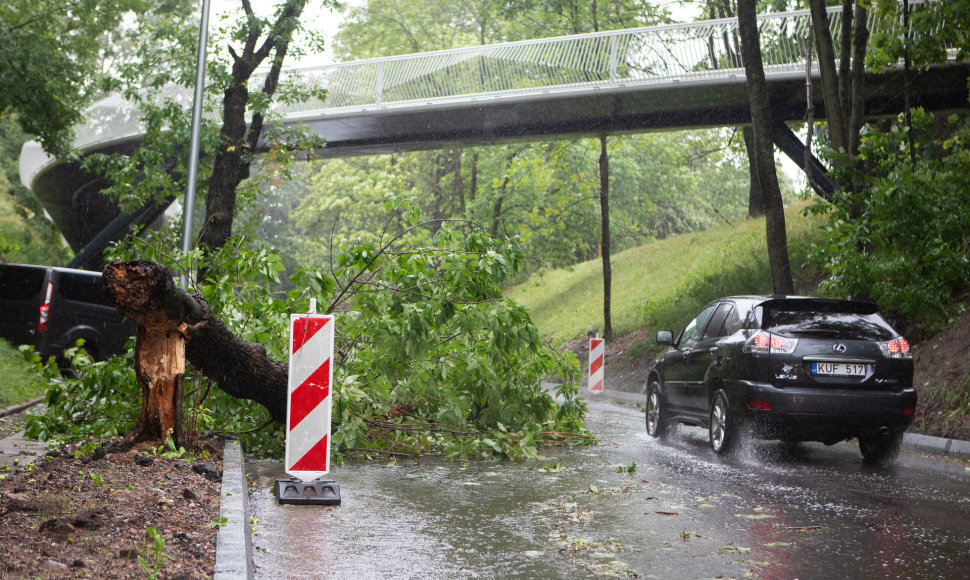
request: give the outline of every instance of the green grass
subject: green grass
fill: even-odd
[[[17,348],[0,338],[0,409],[15,404],[25,402],[44,395],[45,391],[45,380],[42,374],[27,363]]]
[[[764,219],[749,219],[737,224],[660,240],[616,254],[612,258],[612,323],[615,336],[620,336],[645,327],[679,329],[706,303],[723,295],[771,294],[771,286],[766,247]],[[505,293],[526,306],[543,334],[567,341],[590,331],[603,332],[602,264],[596,259],[572,267],[536,275]],[[802,216],[803,203],[786,212],[789,248],[796,288],[802,293],[810,292],[819,273],[807,265],[806,256],[811,243],[820,238],[821,217]]]

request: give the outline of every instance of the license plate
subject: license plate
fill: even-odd
[[[817,375],[851,377],[864,377],[867,372],[867,365],[859,363],[814,362],[812,365],[812,374]]]

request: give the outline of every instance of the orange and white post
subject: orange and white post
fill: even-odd
[[[277,479],[277,495],[279,503],[340,505],[339,487],[334,481],[321,479],[329,472],[331,419],[332,407],[331,387],[333,380],[334,316],[316,314],[316,301],[311,299],[309,314],[293,314],[290,318],[290,349],[284,469],[293,479]]]
[[[589,370],[588,389],[590,392],[599,393],[603,391],[604,383],[605,338],[590,338],[589,347]]]
[[[334,333],[334,318],[330,315],[308,314],[292,314],[290,320],[291,332],[288,391],[287,432],[284,469],[288,474],[302,481],[312,481],[326,475],[329,470],[329,442],[332,410],[331,387],[333,373],[332,364]]]

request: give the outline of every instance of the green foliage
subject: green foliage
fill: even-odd
[[[624,473],[632,476],[636,475],[637,471],[637,466],[635,461],[628,466],[619,465],[616,469],[617,473],[624,474]]]
[[[67,261],[68,251],[63,245],[59,233],[47,217],[36,197],[20,183],[19,158],[22,146],[28,139],[17,123],[15,115],[0,116],[0,261],[10,263],[49,264],[59,265]]]
[[[190,462],[195,460],[195,458],[188,455],[188,451],[183,447],[177,446],[171,436],[166,438],[164,446],[159,446],[153,449],[151,455],[167,460],[178,459],[183,459]]]
[[[109,41],[118,38],[115,33],[125,18],[135,19],[138,13],[147,12],[154,3],[141,0],[68,0],[58,1],[6,0],[0,7],[0,26],[4,39],[0,46],[0,118],[9,112],[17,112],[17,119],[26,134],[38,136],[45,150],[52,154],[63,155],[70,149],[74,125],[80,121],[83,109],[104,86],[106,64],[115,56],[117,45]]]
[[[396,231],[407,224],[406,216],[391,210],[405,202],[425,215],[447,219],[465,219],[481,224],[494,235],[518,238],[523,257],[523,272],[568,266],[596,257],[601,237],[599,193],[599,140],[583,140],[507,145],[441,152],[400,154],[312,162],[297,183],[287,184],[268,202],[295,207],[292,226],[266,227],[260,237],[284,249],[301,264],[327,264],[340,247],[355,243],[373,245],[384,232]],[[715,130],[611,137],[608,141],[611,171],[611,243],[614,254],[652,240],[741,220],[747,215],[748,190],[746,161],[735,146],[732,132]],[[410,232],[409,245],[426,245],[433,229]]]
[[[827,241],[815,248],[814,257],[830,276],[824,286],[829,292],[866,296],[876,300],[884,312],[924,332],[934,333],[954,314],[951,307],[954,297],[966,290],[970,269],[970,206],[967,193],[970,189],[970,132],[952,124],[952,138],[934,144],[934,118],[917,110],[914,114],[914,129],[921,138],[918,144],[919,162],[914,166],[909,162],[905,124],[897,122],[887,132],[869,131],[864,138],[859,154],[872,170],[859,193],[839,192],[833,205],[821,206],[816,210],[828,214]]]
[[[515,459],[535,457],[539,444],[565,438],[581,440],[585,436],[583,403],[576,399],[578,367],[574,357],[564,358],[539,340],[539,334],[524,307],[502,297],[500,286],[521,264],[521,255],[510,242],[499,243],[478,228],[466,233],[454,224],[446,224],[435,236],[431,247],[419,249],[394,249],[390,243],[377,248],[361,245],[348,248],[334,269],[339,291],[329,308],[338,314],[338,369],[334,399],[334,445],[337,452],[366,454],[383,449],[407,453],[443,453],[450,457],[506,457]],[[548,378],[559,378],[559,404],[539,384]],[[353,310],[341,311],[346,303]]]
[[[907,56],[915,67],[924,68],[932,64],[943,64],[948,58],[947,50],[952,48],[958,60],[966,60],[970,54],[970,37],[967,33],[970,29],[970,0],[950,0],[918,2],[914,0],[909,3],[910,35],[905,35],[903,28],[903,3],[896,0],[874,0],[871,7],[884,23],[876,28],[883,32],[871,36],[867,53],[867,67],[879,70],[894,67]]]
[[[466,229],[467,224],[445,223],[425,247],[402,246],[400,241],[414,239],[430,224],[417,224],[375,245],[355,244],[343,249],[327,277],[315,269],[298,270],[289,280],[291,291],[281,288],[282,258],[266,248],[247,249],[238,239],[218,252],[200,290],[214,311],[240,339],[264,345],[271,358],[284,361],[288,353],[285,330],[290,312],[306,312],[312,296],[337,316],[332,446],[335,457],[391,451],[413,454],[436,453],[456,457],[503,457],[516,459],[536,457],[539,445],[552,442],[589,440],[582,422],[586,406],[577,397],[578,365],[574,357],[562,357],[542,341],[525,308],[502,297],[500,286],[521,266],[522,256],[511,241],[498,242],[478,228]],[[76,377],[50,384],[47,414],[30,420],[29,433],[40,439],[67,432],[74,438],[118,435],[133,427],[141,395],[134,379],[132,352],[101,363],[91,363],[80,348],[68,351]],[[212,432],[240,435],[249,454],[282,456],[282,426],[267,426],[268,416],[262,407],[231,398],[209,384],[209,380],[190,372],[185,378],[187,417],[201,417],[195,424],[211,426]],[[187,271],[195,255],[179,260],[158,249],[172,246],[173,230],[157,232],[111,248],[111,259],[135,255],[169,265],[175,272]],[[558,402],[539,385],[546,379],[559,380]],[[415,221],[418,216],[406,207],[400,213]],[[184,453],[171,444],[168,453]]]
[[[152,580],[158,578],[159,572],[164,562],[164,551],[166,542],[162,534],[154,526],[150,526],[145,533],[151,542],[152,562],[148,561],[140,555],[138,555],[138,562],[148,574]]]
[[[65,358],[69,361],[72,376],[66,377],[54,376],[48,380],[46,399],[47,411],[43,414],[30,416],[25,427],[26,434],[30,437],[44,441],[66,434],[77,440],[93,437],[113,437],[123,435],[132,428],[137,420],[140,400],[140,390],[135,380],[133,355],[131,347],[125,354],[95,363],[80,344],[65,351]]]

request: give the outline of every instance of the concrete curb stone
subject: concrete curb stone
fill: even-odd
[[[218,529],[214,580],[252,580],[255,576],[248,499],[248,488],[245,474],[244,457],[240,443],[236,440],[226,440],[224,450],[223,477],[220,495],[220,519],[225,522]]]

